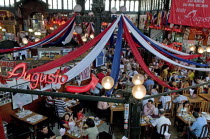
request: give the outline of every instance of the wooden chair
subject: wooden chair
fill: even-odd
[[[172,106],[172,102],[171,101],[167,101],[169,102],[166,102],[165,107],[165,117],[170,118],[171,118],[172,114],[172,108],[173,110]]]
[[[202,93],[202,88],[198,87],[196,90],[196,94],[198,95]]]
[[[164,134],[167,130],[169,133],[169,125],[168,124],[165,124],[161,125],[159,136],[159,138],[165,139],[163,138],[165,138]]]
[[[210,125],[208,124],[207,124],[203,126],[202,131],[200,135],[197,139],[207,139],[210,137],[208,136],[210,129]]]
[[[207,101],[203,101],[202,103],[201,101],[200,112],[208,112],[208,102]]]

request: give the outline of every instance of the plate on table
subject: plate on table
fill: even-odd
[[[207,113],[205,112],[200,112],[202,113],[200,114],[207,115]]]
[[[94,120],[95,117],[93,116],[89,116],[89,118]]]
[[[117,107],[113,105],[113,106],[110,107],[115,108]]]

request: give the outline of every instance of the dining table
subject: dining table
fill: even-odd
[[[82,124],[84,124],[84,121],[85,120],[78,122],[77,122],[74,130],[73,131],[69,130],[65,132],[65,136],[66,135],[72,139],[83,139],[83,136],[81,136],[80,127],[78,126],[82,123],[80,122],[83,122]],[[91,118],[94,120],[96,127],[100,127],[101,125],[105,123],[105,121],[101,120],[96,120],[98,121],[95,120],[96,118],[92,116],[88,117]],[[86,128],[85,126],[84,128]]]
[[[34,127],[35,126],[40,123],[46,120],[47,119],[49,118],[47,117],[42,115],[29,110],[24,110],[26,111],[18,112],[10,115],[12,116],[12,117],[18,120],[28,124]]]
[[[206,101],[210,102],[210,94],[199,94],[199,96],[206,100]]]
[[[112,125],[113,121],[113,113],[117,111],[124,111],[125,109],[124,105],[122,104],[117,104],[119,103],[115,104],[111,104],[112,106],[110,108],[111,113],[110,118],[110,122]]]

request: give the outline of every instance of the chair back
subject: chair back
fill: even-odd
[[[205,138],[209,137],[208,136],[209,131],[210,127],[210,125],[208,124],[207,124],[203,126],[202,131],[199,137],[200,139]]]
[[[208,102],[206,101],[202,101],[201,103],[200,112],[208,112]]]
[[[158,134],[163,135],[164,135],[164,134],[166,131],[169,132],[169,125],[167,124],[163,124],[162,126],[161,124],[160,133]]]
[[[112,135],[104,131],[102,132],[101,132],[97,135],[97,139],[112,139]]]
[[[198,95],[201,94],[202,90],[202,88],[198,87],[196,91],[197,96]]]
[[[170,118],[171,118],[172,112],[172,103],[173,102],[169,101],[167,102],[166,102],[165,106],[164,110],[165,108],[165,117]]]

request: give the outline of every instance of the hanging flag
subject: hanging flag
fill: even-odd
[[[84,71],[79,74],[80,76],[80,81],[86,80],[90,78],[90,67],[91,66],[87,67]]]
[[[210,1],[208,0],[173,0],[172,3],[171,11],[169,19],[169,22],[175,24],[192,26],[203,27],[209,28],[210,26],[210,11],[209,13]]]

